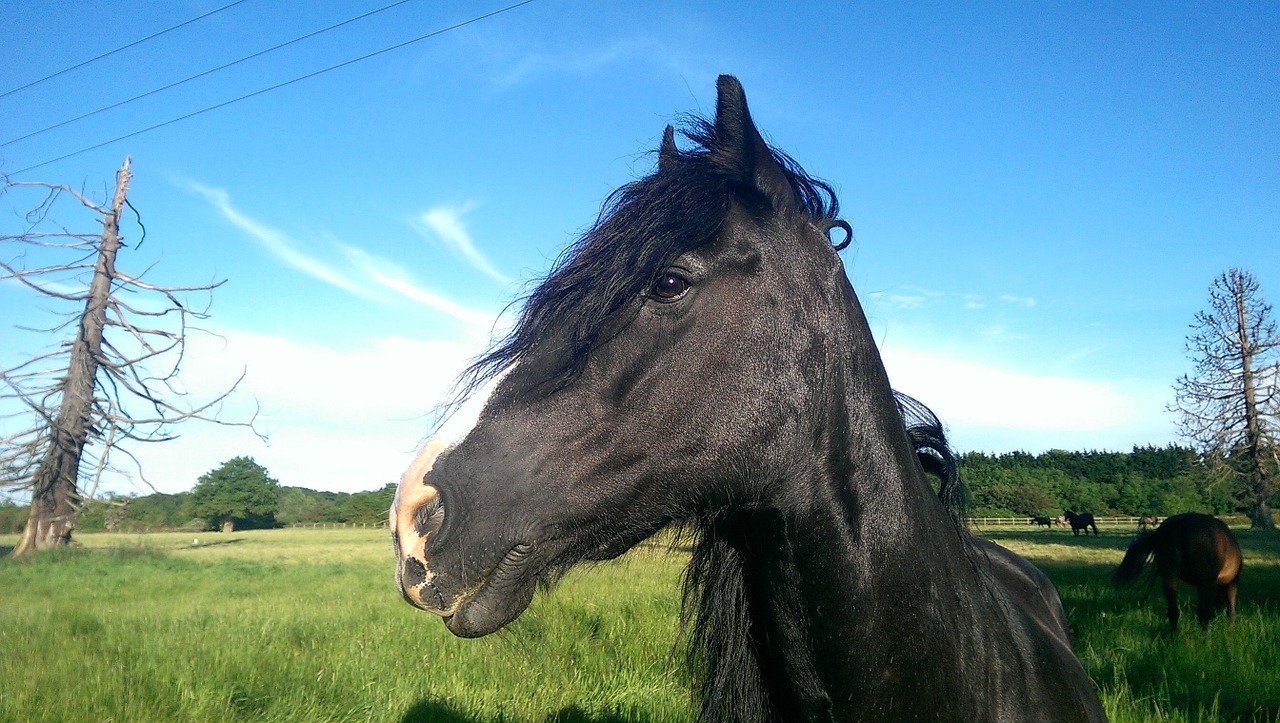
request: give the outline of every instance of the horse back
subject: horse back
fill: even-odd
[[[1157,531],[1164,539],[1162,547],[1177,557],[1181,577],[1187,582],[1196,585],[1205,584],[1227,585],[1238,579],[1242,566],[1242,554],[1239,545],[1226,525],[1212,516],[1192,513],[1170,517]]]
[[[1022,681],[1008,680],[1008,691],[1020,683],[1030,683],[1030,677],[1038,677],[1040,686],[1031,685],[1021,693],[1027,697],[1013,703],[1014,718],[1024,717],[1037,694],[1048,720],[1106,720],[1094,686],[1073,652],[1067,620],[1057,591],[1047,576],[1024,558],[992,542],[971,537],[974,558],[986,561],[981,567],[989,574],[993,592],[1002,598],[1002,608],[1007,620],[1000,636],[1015,649],[1004,652],[1011,660],[1018,656],[1026,657],[1025,666],[1012,666],[1008,672],[1017,672]]]
[[[1214,542],[1217,549],[1217,556],[1220,562],[1216,583],[1220,585],[1227,585],[1235,581],[1239,576],[1242,566],[1242,552],[1234,536],[1224,527],[1214,535]]]

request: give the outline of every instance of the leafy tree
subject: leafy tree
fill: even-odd
[[[1050,451],[1038,455],[1016,452],[993,456],[981,453],[966,453],[960,459],[962,475],[971,490],[971,512],[978,516],[1060,515],[1067,508],[1099,514],[1166,515],[1188,511],[1223,513],[1233,509],[1220,492],[1205,484],[1206,472],[1196,452],[1188,447],[1135,447],[1132,453]]]
[[[236,457],[200,477],[190,496],[191,509],[195,516],[202,518],[210,525],[225,532],[233,531],[238,526],[274,526],[280,490],[278,481],[268,475],[268,471],[249,457]]]
[[[1209,308],[1196,314],[1192,333],[1187,339],[1187,350],[1194,363],[1195,372],[1175,380],[1176,399],[1169,409],[1179,414],[1181,433],[1195,444],[1215,469],[1240,481],[1242,501],[1249,507],[1252,528],[1275,528],[1269,503],[1280,487],[1277,483],[1277,450],[1280,443],[1280,361],[1276,359],[1280,343],[1269,305],[1259,295],[1259,284],[1250,273],[1233,268],[1215,278],[1209,291]]]
[[[276,517],[281,522],[286,524],[303,523],[343,523],[376,524],[384,523],[396,488],[396,484],[390,484],[380,489],[354,493],[326,492],[294,487],[281,488],[280,505]]]
[[[190,505],[190,493],[166,494],[159,493],[145,496],[130,498],[124,501],[115,527],[119,529],[146,531],[181,527],[193,516],[188,514]]]
[[[283,487],[280,492],[278,509],[276,515],[277,520],[283,524],[314,523],[325,521],[326,511],[328,504],[322,497],[311,490],[295,487]]]
[[[353,493],[350,497],[351,521],[367,524],[377,524],[385,522],[387,518],[387,512],[393,500],[397,485],[393,483],[376,490]]]
[[[20,533],[25,525],[28,509],[24,506],[20,506],[7,500],[0,500],[0,534]]]

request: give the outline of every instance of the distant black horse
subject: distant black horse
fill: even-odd
[[[1198,618],[1203,628],[1218,610],[1226,605],[1230,618],[1235,620],[1238,580],[1242,567],[1242,552],[1228,526],[1212,516],[1198,513],[1185,513],[1169,517],[1154,531],[1143,533],[1131,544],[1113,578],[1117,584],[1127,584],[1136,579],[1150,558],[1154,557],[1156,574],[1161,578],[1171,628],[1176,631],[1179,614],[1177,591],[1179,579],[1196,587],[1198,594]]]
[[[1077,536],[1080,530],[1084,530],[1086,535],[1088,534],[1088,528],[1091,526],[1096,537],[1099,533],[1092,513],[1075,513],[1070,510],[1065,510],[1064,516],[1072,528],[1073,536]]]
[[[1029,520],[1029,524],[1034,524],[1038,526],[1043,526],[1047,528],[1052,526],[1053,522],[1048,516],[1034,516]]]
[[[836,252],[850,242],[832,190],[765,142],[753,123],[739,82],[722,76],[714,121],[695,121],[685,134],[694,147],[679,149],[670,126],[662,138],[657,171],[616,191],[599,219],[530,294],[512,331],[463,376],[464,390],[500,378],[474,428],[456,445],[430,441],[402,479],[391,514],[399,588],[409,603],[442,616],[449,630],[463,637],[486,636],[514,620],[529,605],[539,581],[550,582],[579,561],[612,558],[674,522],[694,538],[684,595],[691,669],[700,673],[702,719],[710,721],[925,720],[1104,720],[1104,713],[1091,683],[1073,653],[1061,604],[1049,579],[1023,558],[967,532],[925,479],[924,466],[942,472],[941,497],[952,498],[960,482],[937,419],[894,395],[862,310]],[[838,228],[845,232],[835,247],[827,234]]]

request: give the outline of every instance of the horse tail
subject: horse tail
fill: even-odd
[[[937,496],[951,517],[963,526],[970,493],[960,474],[958,460],[948,441],[941,421],[927,406],[910,396],[894,390],[895,401],[903,418],[905,431],[924,470],[939,477],[940,483]]]
[[[1132,582],[1136,579],[1152,556],[1159,541],[1158,530],[1141,533],[1131,544],[1127,550],[1123,559],[1113,575],[1113,584],[1118,585],[1124,585]]]

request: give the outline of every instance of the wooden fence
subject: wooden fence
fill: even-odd
[[[388,527],[388,523],[384,521],[377,523],[295,523],[286,525],[287,529],[308,528],[324,529],[327,528],[348,528],[385,529]]]
[[[968,524],[972,527],[1022,527],[1033,526],[1030,517],[968,517]],[[377,523],[293,523],[285,526],[290,529],[304,528],[323,529],[358,528],[385,529],[389,526],[385,521]],[[1141,518],[1134,516],[1111,516],[1109,517],[1095,517],[1096,525],[1103,526],[1137,527]],[[1069,524],[1062,524],[1063,529],[1070,529]]]
[[[968,524],[972,527],[1023,526],[1034,526],[1030,517],[968,517]],[[1095,516],[1094,520],[1099,527],[1108,526],[1131,527],[1136,528],[1139,524],[1140,518],[1136,516]],[[1060,526],[1066,529],[1070,529],[1069,522],[1059,525],[1055,521],[1054,526]],[[1157,519],[1163,521],[1163,517]],[[1049,518],[1053,520],[1057,518]]]

